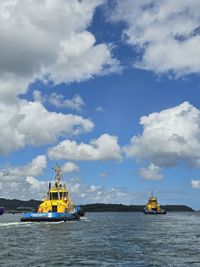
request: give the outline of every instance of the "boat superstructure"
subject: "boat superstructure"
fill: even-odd
[[[152,192],[150,197],[149,198],[147,203],[144,208],[144,213],[147,214],[165,214],[167,213],[166,210],[162,209],[161,208],[159,203],[158,202],[156,197],[154,195],[153,197],[153,192]]]
[[[55,171],[56,175],[55,176],[55,182],[53,186],[49,182],[49,188],[45,198],[44,197],[43,201],[39,206],[37,212],[27,213],[25,213],[23,217],[22,216],[21,221],[63,221],[76,220],[80,218],[80,217],[85,215],[81,207],[77,206],[74,206],[74,205],[69,195],[69,192],[67,188],[66,183],[63,183],[62,178],[61,169],[59,165],[57,164]]]

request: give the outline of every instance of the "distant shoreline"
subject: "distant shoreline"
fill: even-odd
[[[112,204],[96,203],[98,204],[93,204],[81,205],[86,212],[127,212],[142,212],[144,208],[144,205],[130,205],[116,204]],[[161,209],[162,208],[169,212],[174,212],[172,211],[181,212],[193,212],[195,211],[191,208],[185,205],[161,205]]]
[[[93,204],[80,205],[84,210],[86,212],[142,212],[144,208],[144,205],[132,205],[116,204],[112,204],[97,203]],[[7,213],[20,213],[26,211],[35,211],[41,202],[42,201],[34,200],[30,200],[26,201],[14,199],[10,199],[0,198],[0,206],[4,207],[5,208]],[[167,210],[167,212],[195,212],[192,208],[185,205],[161,205],[162,208]]]

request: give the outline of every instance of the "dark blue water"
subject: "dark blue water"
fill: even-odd
[[[0,266],[26,267],[67,266],[134,266],[143,267],[164,266],[162,267],[173,266],[187,267],[189,266],[200,267],[200,213],[168,213],[167,215],[153,216],[140,213],[87,213],[85,219],[74,222],[46,223],[23,223],[19,222],[19,215],[4,214],[0,219]]]

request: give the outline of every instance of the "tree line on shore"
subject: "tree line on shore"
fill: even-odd
[[[95,203],[96,204],[91,204],[81,205],[85,212],[139,212],[143,211],[144,207],[144,205],[133,205],[115,204]],[[0,198],[0,206],[5,208],[8,212],[16,212],[31,211],[36,210],[39,205],[42,201],[34,200],[32,199],[27,201],[15,199],[10,199]],[[193,209],[185,205],[164,205],[160,207],[170,212],[171,211],[194,211]]]

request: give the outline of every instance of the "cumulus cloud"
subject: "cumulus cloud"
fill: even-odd
[[[63,81],[68,82],[75,81],[79,81],[91,78],[96,74],[103,75],[115,72],[120,72],[121,70],[118,60],[113,58],[110,50],[110,46],[105,44],[101,44],[95,45],[95,37],[90,32],[84,31],[86,32],[79,33],[71,37],[70,39],[64,40],[61,43],[61,50],[56,63],[46,70],[50,72],[50,77],[55,83],[59,83]]]
[[[144,197],[141,193],[137,193],[132,190],[124,188],[111,188],[107,189],[101,186],[91,185],[83,183],[78,179],[71,179],[67,183],[67,188],[68,186],[70,196],[75,204],[101,203],[125,203],[123,204],[141,203],[143,201]],[[2,197],[9,198],[15,198],[25,200],[32,199],[36,199],[41,200],[46,195],[48,188],[48,184],[49,182],[53,183],[55,181],[45,181],[39,180],[33,177],[28,177],[20,183],[14,183],[14,182],[7,184],[0,182],[0,193]]]
[[[68,173],[75,172],[79,171],[79,169],[78,165],[74,164],[76,163],[70,162],[68,162],[64,164],[61,168],[63,173]]]
[[[92,185],[87,184],[83,183],[78,179],[72,179],[68,182],[68,186],[70,194],[72,198],[75,202],[79,204],[98,203],[117,203],[130,204],[143,201],[143,197],[142,194],[134,192],[135,191],[125,188],[106,188],[102,186]]]
[[[46,194],[48,186],[48,182],[39,180],[34,177],[28,176],[24,179],[20,181],[22,182],[16,182],[4,183],[0,182],[0,193],[2,197],[6,198],[11,199],[11,198],[24,200],[35,199],[41,200]]]
[[[26,182],[29,184],[29,188],[31,189],[31,192],[34,188],[34,191],[39,191],[36,193],[40,193],[42,188],[42,190],[44,190],[44,186],[48,185],[47,184],[47,182],[41,181],[33,177],[28,176],[25,181]]]
[[[161,0],[157,1],[151,0],[137,0],[135,1],[129,0],[118,1],[112,15],[112,19],[114,22],[122,20],[126,22],[127,24],[123,37],[126,42],[131,45],[138,56],[134,65],[139,68],[152,70],[156,73],[167,73],[171,72],[178,76],[193,73],[200,73],[200,62],[199,58],[200,50],[200,37],[199,33],[200,19],[199,13],[200,3],[198,0],[183,1],[179,0]]]
[[[95,109],[97,112],[105,112],[105,109],[102,107],[100,106]]]
[[[95,36],[87,30],[92,21],[93,15],[97,7],[105,2],[104,0],[91,0],[87,1],[69,0],[51,1],[45,0],[41,2],[29,0],[25,1],[15,0],[2,0],[0,3],[0,15],[1,19],[0,30],[0,51],[4,51],[0,54],[0,97],[6,101],[14,101],[17,95],[26,92],[29,84],[37,78],[46,81],[46,78],[53,80],[55,84],[62,82],[68,82],[85,80],[99,74],[104,74],[117,71],[120,69],[118,61],[112,57],[111,47],[106,43],[96,44]]]
[[[158,112],[150,114],[151,115],[141,117],[140,123],[143,127],[143,133],[140,135],[132,137],[130,145],[125,147],[124,150],[128,157],[134,157],[140,160],[148,160],[158,167],[169,166],[173,166],[183,162],[191,166],[200,166],[200,110],[199,110],[187,102],[183,102],[181,105]]]
[[[47,165],[47,160],[45,155],[39,155],[30,162],[25,165],[16,167],[9,167],[5,168],[0,171],[0,192],[1,196],[7,198],[30,199],[32,198],[37,199],[41,199],[46,192],[48,184],[48,182],[39,180],[35,177],[43,175],[45,169]]]
[[[34,177],[28,176],[24,179],[19,182],[2,183],[0,180],[0,191],[1,197],[3,197],[9,199],[15,199],[28,200],[33,199],[42,200],[45,196],[47,192],[48,188],[48,182],[39,180]]]
[[[160,174],[161,168],[157,166],[152,163],[146,168],[141,168],[139,173],[141,177],[146,178],[144,179],[155,180],[159,180],[163,178],[163,175],[161,173]]]
[[[85,104],[83,100],[79,95],[75,95],[72,99],[63,99],[65,98],[61,95],[55,94],[57,93],[52,93],[49,97],[49,103],[56,107],[61,108],[66,108],[79,111],[82,110],[82,109],[84,105]]]
[[[30,162],[23,166],[17,167],[9,167],[4,169],[0,171],[0,193],[1,197],[23,199],[21,200],[36,199],[40,200],[46,195],[48,188],[48,182],[55,183],[54,179],[45,180],[37,179],[36,177],[44,173],[47,164],[46,157],[47,156],[41,155],[34,159]],[[79,178],[74,178],[66,179],[64,176],[63,180],[68,183],[67,184],[71,198],[75,204],[98,203],[96,202],[107,203],[121,203],[130,204],[142,201],[144,197],[141,193],[137,193],[132,190],[124,188],[106,188],[102,186],[98,186],[96,185],[83,183]]]
[[[17,149],[22,148],[27,144],[36,145],[40,145],[47,144],[51,143],[55,141],[61,136],[67,136],[76,135],[82,133],[87,132],[93,129],[94,125],[91,121],[80,116],[69,114],[65,114],[53,112],[49,112],[40,102],[29,102],[25,100],[20,100],[14,105],[8,105],[0,103],[0,123],[1,127],[0,138],[0,154],[5,154]]]
[[[45,169],[46,169],[47,161],[46,157],[45,155],[42,155],[38,156],[34,159],[30,162],[32,163],[27,164],[25,167],[21,168],[22,172],[23,173],[27,176],[38,176],[42,175]]]
[[[192,188],[200,189],[200,180],[191,180],[191,184]]]
[[[112,160],[121,161],[122,159],[121,153],[121,149],[118,143],[118,137],[107,134],[103,134],[97,139],[92,140],[89,144],[81,143],[79,144],[75,141],[65,140],[61,142],[56,146],[53,147],[49,149],[48,154],[49,158],[58,160],[62,159],[71,160],[84,160],[88,161],[101,160]]]
[[[85,104],[83,100],[80,95],[74,95],[72,99],[65,99],[63,95],[55,93],[55,92],[50,94],[49,96],[47,95],[42,95],[40,91],[36,90],[33,93],[34,99],[35,101],[43,103],[47,102],[48,103],[55,107],[60,108],[65,108],[77,111],[81,111],[83,108]]]
[[[47,164],[47,160],[45,155],[39,155],[26,165],[19,167],[9,167],[1,170],[0,173],[0,183],[20,183],[28,177],[26,176],[37,176],[42,175],[45,169]]]

